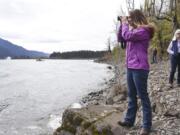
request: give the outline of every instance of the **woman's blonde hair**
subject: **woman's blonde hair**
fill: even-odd
[[[174,36],[172,40],[176,40],[177,38],[176,37],[179,32],[180,34],[180,29],[177,29],[174,34]]]

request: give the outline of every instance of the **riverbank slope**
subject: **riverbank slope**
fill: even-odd
[[[138,100],[138,111],[135,126],[129,129],[118,126],[117,121],[122,120],[127,108],[127,90],[126,81],[125,74],[126,76],[125,70],[121,70],[120,74],[116,68],[125,69],[120,67],[116,67],[113,69],[115,72],[115,77],[109,81],[110,85],[107,89],[95,92],[89,93],[88,96],[82,99],[82,103],[86,104],[86,106],[82,108],[78,109],[73,109],[67,108],[63,114],[63,118],[62,124],[54,133],[54,135],[137,135],[140,129],[142,118],[141,111],[142,109],[140,100]],[[153,111],[153,125],[151,135],[180,135],[180,87],[176,86],[172,89],[169,88],[168,83],[169,66],[169,62],[164,61],[157,64],[151,65],[151,70],[149,74],[148,89],[149,94]]]

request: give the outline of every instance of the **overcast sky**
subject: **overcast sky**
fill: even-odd
[[[31,50],[35,50],[42,51],[50,53],[54,51],[58,51],[63,52],[63,51],[82,50],[102,50],[107,48],[106,42],[109,36],[113,37],[112,32],[115,26],[113,20],[115,20],[120,10],[120,6],[125,7],[125,0],[0,0],[0,37],[7,40]],[[138,5],[139,7],[138,0],[136,0],[137,7]]]

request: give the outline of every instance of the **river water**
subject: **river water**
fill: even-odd
[[[105,87],[104,82],[108,80],[112,75],[112,71],[109,71],[106,64],[101,64],[95,63],[91,60],[46,60],[42,61],[30,60],[0,60],[0,135],[52,135],[53,130],[60,124],[62,113],[66,107],[74,103],[79,102],[81,98],[90,92]]]

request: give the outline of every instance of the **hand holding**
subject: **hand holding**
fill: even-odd
[[[128,23],[127,17],[126,16],[122,16],[124,17],[121,17],[122,24],[127,23]]]

